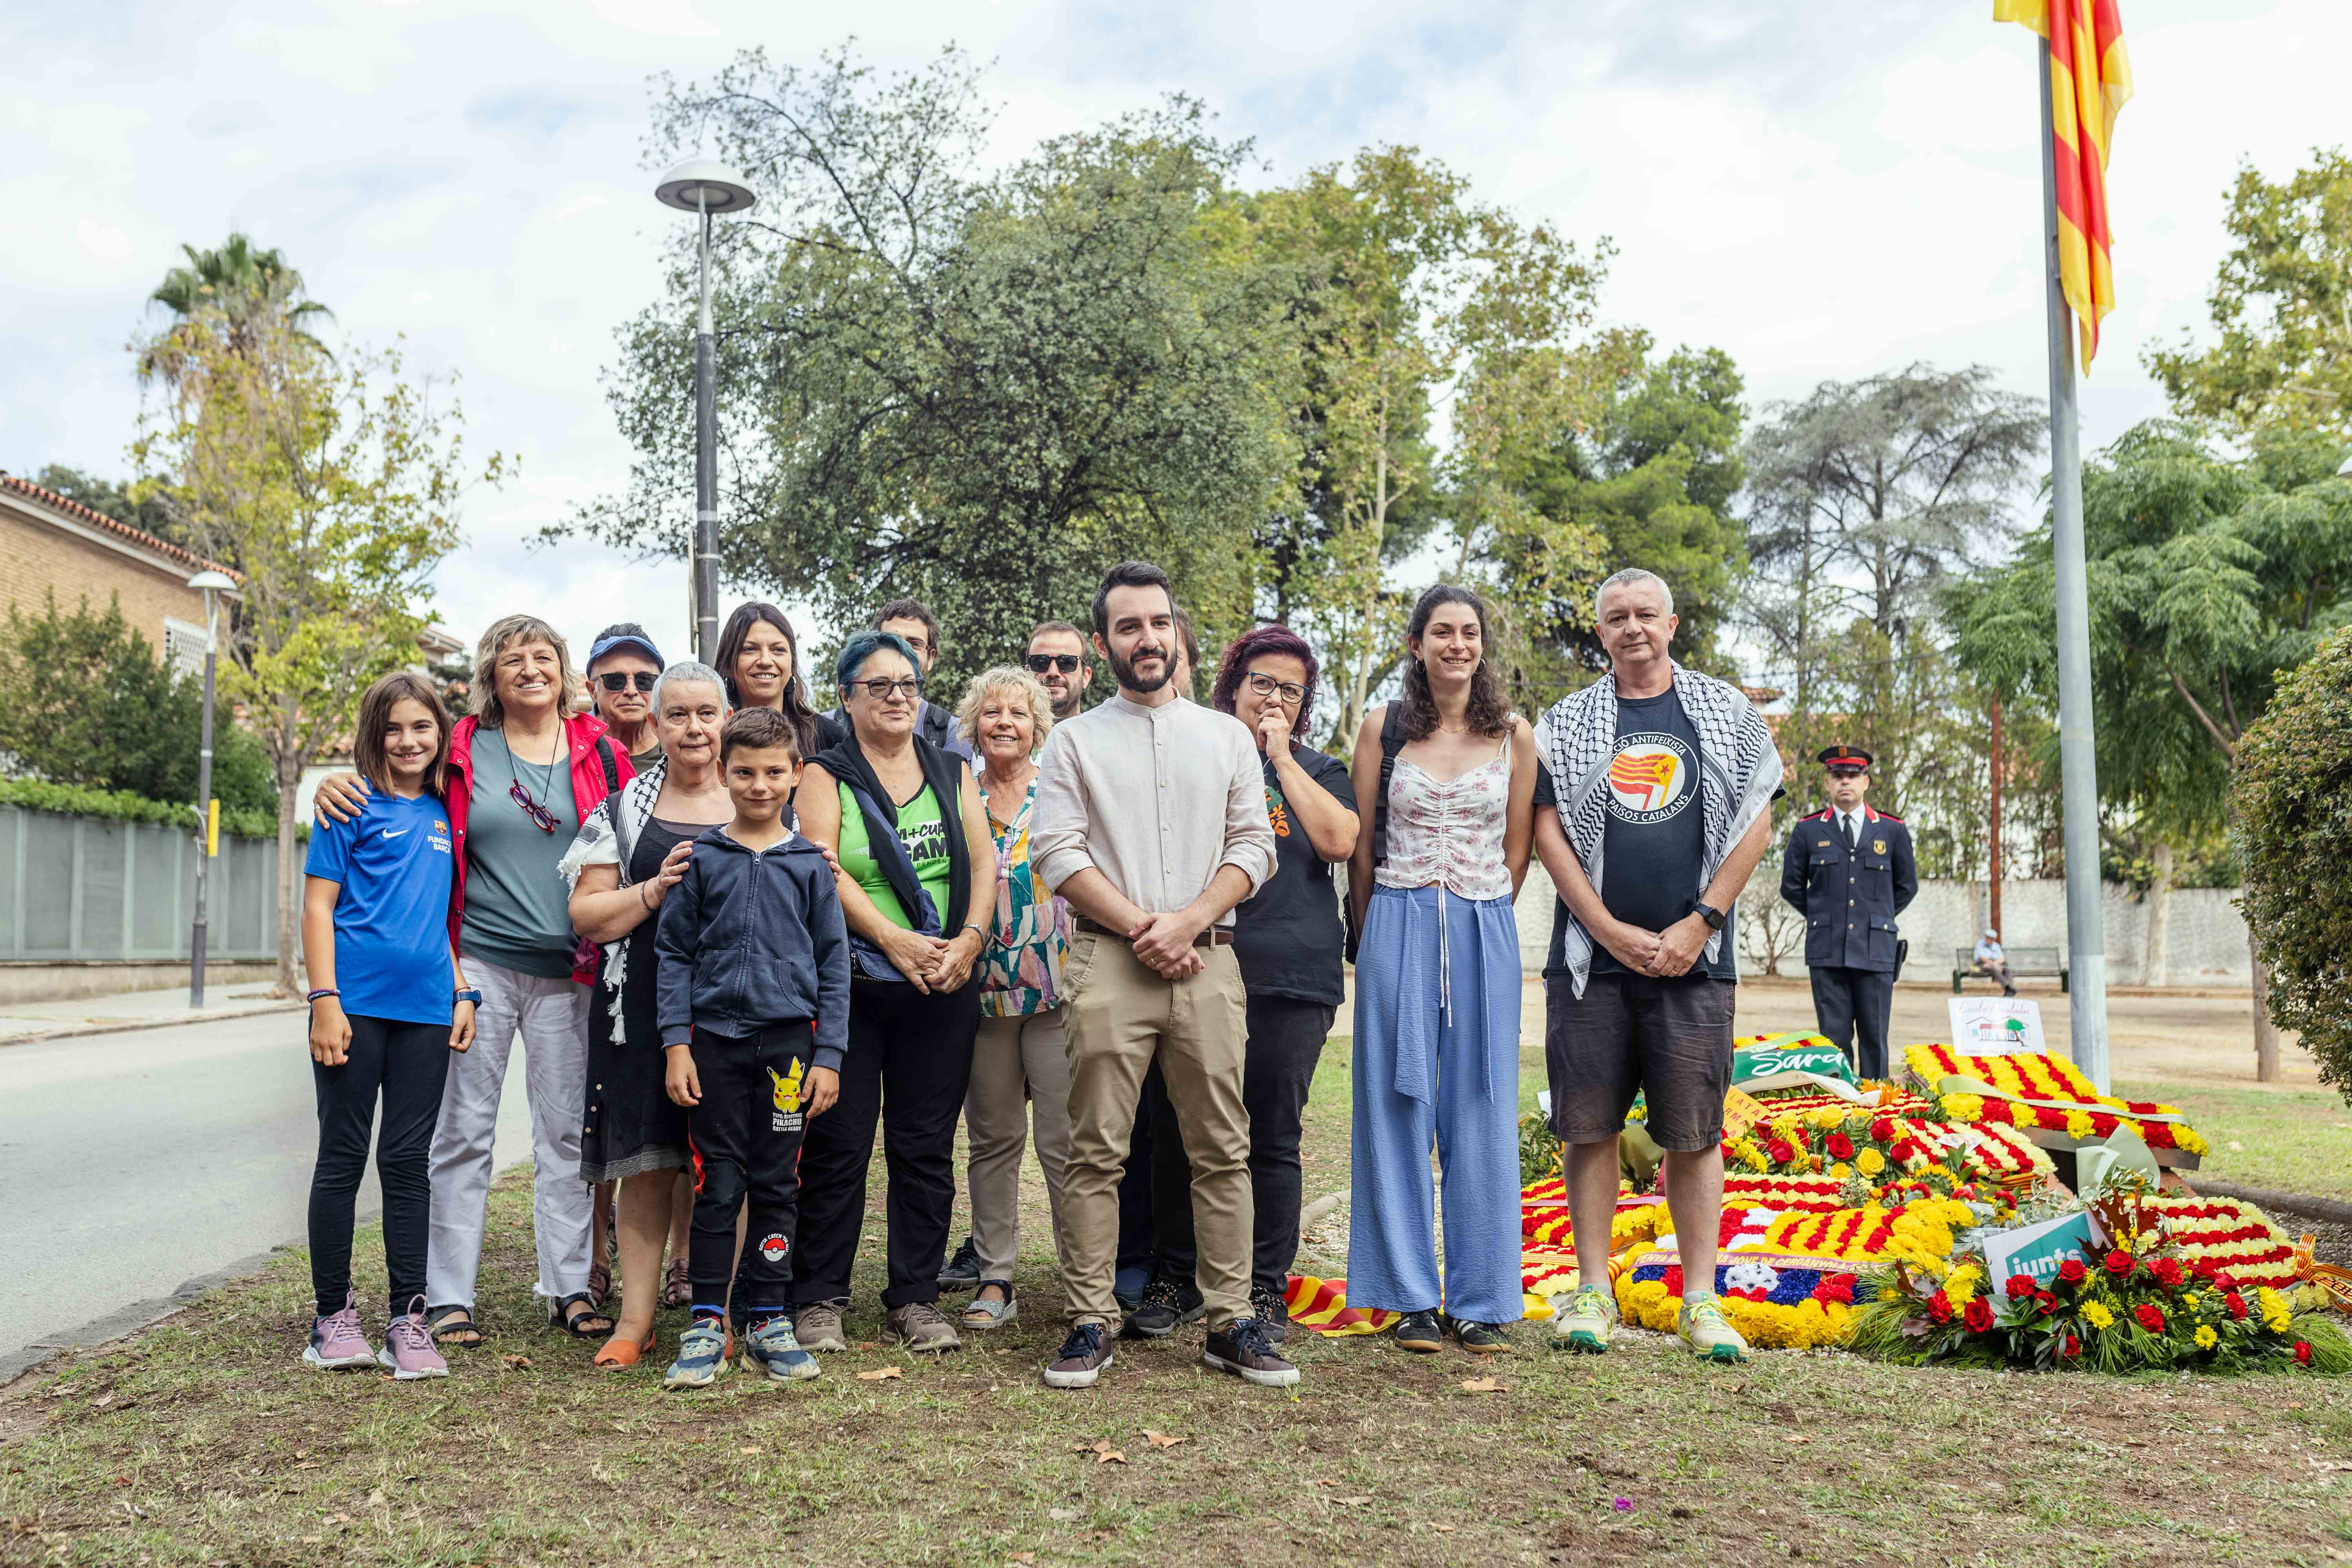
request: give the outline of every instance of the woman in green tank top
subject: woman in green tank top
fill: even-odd
[[[821,752],[804,772],[797,797],[801,833],[839,856],[838,885],[854,952],[848,1041],[837,1104],[809,1122],[802,1151],[799,1237],[793,1252],[797,1338],[811,1352],[845,1349],[842,1321],[866,1207],[866,1177],[878,1119],[887,1119],[888,1285],[882,1296],[888,1331],[918,1352],[954,1349],[959,1336],[936,1308],[953,1202],[953,1142],[967,1090],[980,1011],[976,969],[995,871],[993,842],[969,763],[916,736],[922,677],[909,647],[893,634],[867,631],[850,637],[835,671],[851,735]]]

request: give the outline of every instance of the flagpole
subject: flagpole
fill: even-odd
[[[2063,835],[2071,1001],[2071,1058],[2102,1093],[2109,1089],[2106,984],[2079,431],[2074,376],[2074,324],[2061,282],[2055,174],[2051,52],[2046,44],[2039,51],[2050,397],[2051,448]]]

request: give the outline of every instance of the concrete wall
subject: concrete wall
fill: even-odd
[[[0,963],[0,1008],[22,1003],[105,995],[129,992],[185,989],[191,975],[187,963],[90,962],[77,963]],[[276,978],[275,963],[215,962],[207,960],[206,988]]]
[[[2176,986],[2245,986],[2252,984],[2247,927],[2234,903],[2236,889],[2179,889],[2170,894],[2162,976],[2151,982],[2145,964],[2148,907],[2145,899],[2116,884],[2103,889],[2109,984],[2162,984]],[[1901,933],[1911,945],[1905,980],[1948,980],[1954,948],[1970,946],[1984,924],[1987,884],[1928,880],[1901,920]],[[2003,940],[2011,946],[2067,946],[2063,884],[2057,880],[2009,880],[2003,884]],[[1523,968],[1539,973],[1549,946],[1555,893],[1540,864],[1532,864],[1516,906]],[[1759,900],[1778,896],[1760,887],[1743,898],[1736,913],[1741,942],[1742,974],[1764,973],[1765,961],[1752,911]],[[1795,950],[1780,959],[1780,973],[1802,975],[1801,934],[1792,924]]]

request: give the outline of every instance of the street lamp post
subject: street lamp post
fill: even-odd
[[[717,654],[718,546],[716,489],[715,339],[711,309],[710,258],[711,219],[716,214],[748,211],[758,199],[742,175],[730,167],[711,160],[694,160],[680,164],[663,176],[655,195],[664,204],[698,216],[698,305],[695,354],[697,517],[690,585],[696,658],[708,664]]]
[[[221,571],[207,569],[189,578],[187,585],[203,592],[207,636],[204,664],[202,719],[196,814],[198,854],[192,943],[190,1006],[197,1009],[203,1006],[208,926],[207,872],[214,842],[211,817],[211,791],[214,752],[218,595],[236,593],[236,581]]]

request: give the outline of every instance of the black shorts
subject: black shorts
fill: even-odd
[[[1698,1152],[1720,1144],[1725,1098],[1731,1085],[1735,981],[1704,976],[1663,978],[1619,973],[1590,975],[1583,996],[1576,997],[1566,976],[1546,980],[1546,1052],[1553,1131],[1566,1144],[1580,1146],[1615,1139],[1638,1092],[1644,1098],[1647,1133],[1662,1151]]]

